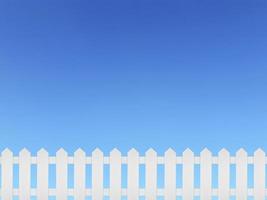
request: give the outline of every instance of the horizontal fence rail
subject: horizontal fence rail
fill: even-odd
[[[47,200],[51,197],[55,197],[58,200],[67,200],[69,196],[77,200],[84,200],[87,196],[94,200],[101,200],[105,198],[112,200],[118,200],[123,197],[132,200],[138,200],[142,197],[148,200],[156,200],[159,196],[167,200],[175,200],[179,197],[185,200],[193,200],[196,196],[201,200],[211,200],[215,197],[221,200],[227,200],[233,197],[238,200],[246,200],[251,197],[256,200],[265,200],[267,196],[266,179],[266,170],[267,158],[265,152],[260,149],[256,150],[252,156],[248,156],[247,152],[243,149],[239,149],[233,157],[226,149],[222,149],[215,157],[209,149],[203,149],[198,157],[190,149],[186,149],[179,157],[174,150],[168,149],[163,156],[158,156],[156,151],[150,149],[141,157],[136,149],[131,149],[126,156],[122,156],[121,152],[114,148],[107,157],[103,153],[100,149],[95,149],[89,157],[83,150],[79,149],[71,156],[63,149],[58,150],[55,156],[50,156],[46,150],[42,149],[34,156],[26,149],[21,150],[18,156],[14,156],[12,151],[6,149],[1,153],[0,160],[0,196],[2,200],[12,200],[15,196],[22,200],[28,200],[35,196],[38,200]]]

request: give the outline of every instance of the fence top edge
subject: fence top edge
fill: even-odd
[[[169,154],[174,154],[178,157],[182,157],[187,155],[191,155],[195,157],[207,154],[209,154],[213,157],[218,157],[223,155],[236,156],[241,155],[250,156],[265,156],[267,152],[262,149],[263,148],[258,148],[251,152],[246,151],[245,148],[241,148],[234,152],[229,151],[225,148],[223,148],[217,152],[209,150],[208,148],[204,148],[202,151],[195,153],[196,152],[189,148],[187,148],[183,151],[179,152],[172,148],[169,148],[162,152],[156,150],[152,148],[150,148],[145,151],[138,151],[137,149],[133,148],[132,148],[125,152],[126,151],[120,151],[119,148],[114,148],[109,151],[103,151],[99,148],[96,148],[92,151],[86,151],[81,148],[76,149],[73,153],[73,151],[67,151],[66,149],[62,148],[59,149],[51,154],[49,151],[44,148],[39,149],[36,153],[36,151],[30,151],[29,149],[25,148],[24,148],[17,152],[18,151],[13,151],[8,148],[6,148],[1,151],[0,152],[0,157],[5,156],[10,156],[24,154],[29,154],[33,156],[41,154],[46,154],[50,156],[55,156],[58,154],[63,153],[69,156],[74,156],[77,154],[81,154],[83,153],[86,157],[91,156],[95,154],[100,154],[104,156],[107,155],[112,155],[112,153],[118,153],[122,155],[120,156],[126,156],[132,154],[147,156],[147,155],[154,154],[159,157],[163,157]]]

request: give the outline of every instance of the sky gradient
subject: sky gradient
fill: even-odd
[[[39,1],[29,0],[19,1],[0,1],[0,151],[7,147],[17,152],[24,146],[34,153],[43,146],[53,154],[60,146],[71,152],[80,147],[89,152],[99,146],[105,153],[117,146],[124,154],[133,146],[142,153],[150,147],[154,148],[161,154],[170,146],[179,153],[188,147],[197,152],[206,147],[216,153],[224,146],[232,152],[243,146],[250,153],[260,146],[267,151],[267,1],[259,0],[216,1],[212,0],[164,1],[159,0],[131,1],[94,1],[77,0]]]

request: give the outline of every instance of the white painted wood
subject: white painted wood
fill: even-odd
[[[182,199],[185,200],[193,200],[194,198],[194,154],[190,149],[186,149],[183,153],[182,160],[182,170],[183,168],[182,177],[183,182],[182,191]]]
[[[127,199],[130,200],[139,200],[139,153],[134,149],[132,149],[128,152],[127,163],[128,161],[127,166]]]
[[[211,177],[212,173],[212,157],[211,152],[207,149],[206,148],[201,152],[200,157],[200,200],[211,200],[212,194],[212,189],[211,185],[212,181]]]
[[[30,198],[30,194],[31,184],[30,186],[31,180],[30,176],[31,174],[31,157],[30,152],[26,149],[24,149],[20,151],[19,156],[19,195],[18,195],[20,200],[29,200]]]
[[[258,149],[258,150],[254,152],[254,200],[265,200],[265,174],[266,176],[265,169],[265,153],[262,149]]]
[[[117,200],[121,199],[121,152],[116,149],[113,149],[110,153],[110,200]]]
[[[48,183],[49,161],[48,153],[46,150],[42,149],[41,150],[37,152],[37,187],[36,192],[37,200],[48,200],[48,187],[49,187]]]
[[[13,154],[9,149],[5,149],[1,154],[1,192],[1,196],[3,200],[12,200],[13,198]]]
[[[218,158],[218,199],[221,200],[229,200],[230,196],[230,155],[228,151],[226,149],[222,149],[219,153]]]
[[[103,198],[103,177],[104,179],[103,172],[103,154],[99,149],[95,149],[92,154],[92,200],[102,200]]]
[[[67,153],[64,149],[60,149],[56,154],[56,199],[59,200],[67,200],[68,194],[68,189],[67,185],[68,179],[68,157]]]
[[[236,199],[239,200],[246,200],[247,198],[247,153],[244,149],[240,149],[236,154]]]
[[[84,200],[86,196],[86,187],[85,183],[86,177],[86,156],[85,152],[81,149],[78,149],[74,154],[74,199],[77,200]]]
[[[149,149],[146,153],[145,158],[145,194],[146,200],[156,200],[157,196],[157,154],[153,149]]]
[[[164,160],[165,164],[164,169],[164,183],[165,187],[164,194],[164,199],[172,200],[176,200],[176,153],[174,150],[170,149],[168,149],[165,153]]]
[[[49,157],[48,152],[42,149],[38,152],[36,157],[31,157],[30,152],[25,149],[23,149],[16,158],[11,151],[7,149],[1,153],[0,161],[1,169],[1,178],[0,198],[3,200],[12,200],[14,196],[18,196],[20,200],[29,200],[31,195],[36,195],[38,200],[49,200],[48,195],[55,195],[57,200],[67,200],[68,194],[74,197],[75,200],[85,200],[86,195],[92,196],[92,200],[102,200],[104,195],[107,196],[112,200],[120,200],[122,196],[127,195],[128,200],[139,200],[139,196],[144,196],[148,200],[156,200],[158,195],[170,200],[176,200],[176,195],[181,195],[184,200],[193,200],[194,195],[199,196],[201,200],[211,200],[212,195],[217,196],[219,200],[230,200],[230,195],[236,195],[236,200],[247,200],[248,195],[253,196],[255,200],[265,200],[265,184],[266,174],[265,170],[267,159],[264,151],[260,149],[254,152],[253,156],[248,157],[246,151],[241,149],[237,152],[235,157],[231,157],[228,151],[224,149],[220,151],[217,157],[212,157],[211,152],[206,149],[202,151],[200,156],[194,157],[194,153],[189,149],[184,151],[182,157],[177,157],[175,152],[171,149],[167,150],[163,156],[157,157],[157,153],[151,149],[146,152],[145,156],[139,158],[139,153],[134,149],[128,152],[127,157],[122,157],[120,152],[116,149],[112,150],[109,157],[104,157],[102,152],[98,148],[93,152],[92,157],[86,157],[85,152],[79,149],[74,153],[74,156],[68,157],[67,153],[62,149],[58,151],[55,157]],[[52,188],[48,188],[49,163],[56,163],[56,189]],[[164,188],[157,188],[157,164],[164,164]],[[104,176],[103,172],[104,163],[110,166],[110,189],[103,189]],[[183,169],[182,178],[183,184],[182,188],[176,188],[176,164],[182,164]],[[13,189],[13,165],[18,163],[19,169],[19,189]],[[92,165],[92,188],[86,188],[85,184],[86,180],[86,164]],[[68,188],[68,164],[74,164],[74,188]],[[139,164],[145,164],[145,188],[139,188]],[[200,164],[200,188],[194,188],[194,164]],[[230,188],[230,164],[236,164],[236,188]],[[212,188],[212,164],[218,165],[218,188]],[[253,171],[254,183],[253,188],[248,189],[248,170],[247,172],[248,163],[254,165]],[[37,188],[31,188],[31,165],[37,165]],[[121,164],[127,164],[127,189],[122,188],[121,179],[122,177]]]

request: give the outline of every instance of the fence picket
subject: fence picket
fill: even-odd
[[[37,188],[36,195],[38,200],[48,200],[48,195],[49,197],[48,190],[48,171],[49,173],[48,168],[49,160],[48,153],[46,150],[42,149],[41,150],[37,152]]]
[[[103,198],[103,177],[104,179],[103,172],[103,154],[99,149],[95,149],[92,154],[92,200],[102,200]]]
[[[263,150],[259,149],[254,153],[254,199],[257,200],[264,200],[265,198],[265,160],[265,153]]]
[[[247,198],[247,154],[245,150],[244,149],[240,149],[236,154],[236,199],[239,200],[246,200]]]
[[[128,169],[127,178],[128,176],[127,185],[127,194],[128,200],[138,200],[139,198],[139,154],[135,149],[131,149],[128,153],[127,162],[128,160]]]
[[[211,152],[207,149],[205,149],[201,152],[200,157],[200,200],[211,200],[212,194],[211,186],[212,162],[212,157]]]
[[[157,154],[153,149],[149,149],[146,153],[145,158],[145,196],[147,200],[156,200],[157,196]]]
[[[186,149],[183,153],[182,162],[182,166],[183,170],[182,177],[183,186],[182,187],[182,194],[183,200],[193,200],[194,196],[194,154],[190,149]]]
[[[110,153],[110,200],[117,200],[121,199],[121,154],[117,149],[113,149]]]
[[[81,149],[78,149],[74,154],[74,199],[77,200],[84,200],[86,196],[86,187],[85,183],[86,175],[86,156],[85,152]]]
[[[164,198],[170,200],[176,200],[176,152],[171,149],[169,149],[165,152],[164,163],[165,161],[164,178],[165,189],[164,192]]]
[[[23,149],[19,154],[19,199],[22,200],[29,200],[30,198],[30,194],[31,184],[30,186],[31,179],[30,175],[31,165],[31,157],[30,153],[27,149]]]
[[[68,190],[67,186],[68,178],[68,157],[67,153],[64,149],[60,149],[56,154],[56,199],[59,200],[67,200],[68,196]]]
[[[224,149],[223,149],[219,152],[218,159],[218,196],[219,200],[228,200],[230,196],[230,155],[228,151]]]
[[[2,185],[1,186],[1,195],[2,199],[7,200],[12,200],[13,198],[13,154],[9,149],[5,149],[1,154],[1,181]]]

